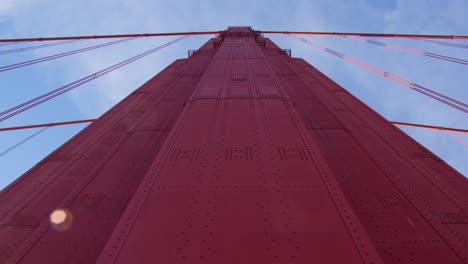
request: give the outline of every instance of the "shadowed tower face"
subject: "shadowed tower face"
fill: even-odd
[[[301,59],[297,59],[248,27],[231,27],[216,38],[210,40],[187,59],[176,61],[22,176],[0,193],[0,262],[13,263],[319,263],[467,263],[468,186],[465,178],[335,83]]]

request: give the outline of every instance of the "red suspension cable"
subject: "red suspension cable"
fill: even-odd
[[[392,121],[388,121],[395,125],[402,126],[412,127],[429,129],[445,131],[457,132],[462,133],[468,133],[468,130],[466,129],[448,128],[447,127],[433,126],[418,124],[408,123]]]
[[[60,40],[81,39],[90,39],[113,38],[143,37],[169,36],[190,35],[200,35],[219,34],[224,31],[207,31],[205,32],[186,32],[164,33],[154,33],[132,34],[110,35],[81,36],[61,37],[28,38],[12,39],[0,39],[0,43],[3,42],[20,42]],[[440,35],[429,35],[407,34],[385,34],[363,33],[349,33],[327,32],[302,32],[280,31],[256,31],[263,34],[285,34],[308,35],[325,35],[334,36],[338,35],[343,36],[354,36],[377,37],[386,37],[409,38],[422,38],[445,39],[468,39],[468,36]]]
[[[219,34],[224,31],[207,31],[205,32],[190,32],[156,33],[130,34],[110,35],[81,36],[59,37],[32,38],[12,39],[0,39],[0,43],[3,42],[21,42],[42,41],[62,40],[83,39],[96,39],[119,38],[124,38],[147,37],[170,36],[200,35],[206,35]]]
[[[88,119],[86,120],[79,120],[63,122],[51,123],[32,125],[15,127],[1,128],[0,127],[0,131],[7,131],[20,130],[25,129],[38,128],[42,127],[42,129],[29,136],[13,146],[4,151],[0,153],[0,157],[1,157],[15,149],[30,140],[44,131],[48,128],[54,126],[58,126],[75,124],[86,123],[90,123],[98,119]],[[463,129],[449,128],[444,127],[432,126],[417,124],[389,121],[390,122],[395,125],[421,128],[439,130],[443,131],[463,144],[468,145],[468,142],[450,132],[468,133],[468,130]]]
[[[35,128],[44,127],[58,126],[75,124],[86,123],[90,123],[95,121],[98,119],[88,119],[84,120],[78,120],[63,122],[49,123],[32,125],[12,127],[0,128],[0,131],[6,131],[19,130]],[[394,125],[420,128],[436,130],[447,131],[462,133],[468,133],[468,129],[449,128],[445,127],[425,125],[419,124],[399,122],[393,121],[388,121]]]
[[[281,31],[258,31],[259,33],[266,34],[275,34],[298,35],[310,35],[333,36],[350,36],[373,37],[381,37],[404,38],[423,38],[444,39],[463,39],[468,40],[468,36],[443,35],[429,35],[407,34],[390,34],[368,33],[350,33],[328,32],[303,32]]]
[[[21,113],[36,106],[54,98],[60,95],[91,81],[115,70],[133,62],[153,53],[173,44],[189,36],[183,36],[167,43],[154,48],[135,56],[121,62],[89,75],[84,77],[77,81],[73,82],[47,93],[4,111],[0,113],[0,122],[1,122]]]
[[[425,87],[414,83],[395,75],[360,61],[330,49],[312,42],[303,38],[292,35],[289,35],[304,42],[310,45],[318,48],[333,55],[373,72],[391,80],[418,92],[452,107],[468,114],[468,105],[459,101],[449,97]]]
[[[43,48],[60,45],[71,43],[78,41],[80,40],[66,40],[68,41],[63,41],[52,43],[39,45],[27,47],[19,48],[8,50],[0,51],[0,55],[2,55],[20,52],[37,49]]]
[[[0,128],[0,131],[6,131],[19,130],[35,128],[44,127],[58,126],[65,125],[77,124],[84,123],[90,123],[96,120],[97,119],[88,119],[86,120],[80,120],[63,122],[51,123],[41,124],[24,126],[10,127],[4,128]]]
[[[432,126],[417,124],[399,122],[389,121],[390,122],[395,125],[399,126],[403,126],[420,128],[438,130],[443,131],[463,144],[468,145],[468,142],[464,141],[463,139],[452,133],[450,132],[467,133],[468,133],[468,130],[464,129],[448,128],[444,127]]]
[[[36,59],[10,65],[0,67],[0,72],[2,72],[14,69],[31,65],[64,57],[92,50],[109,46],[125,42],[136,39],[137,38],[126,38],[128,39],[123,39],[115,41],[108,42],[103,44],[96,45],[84,48],[74,50],[54,55],[44,57]]]
[[[354,36],[344,36],[344,37],[367,43],[394,49],[412,53],[425,56],[452,62],[461,64],[468,65],[468,60],[465,60],[447,56],[437,54],[418,50],[399,46],[395,45],[366,39]]]
[[[448,131],[443,131],[452,137],[459,141],[465,145],[468,145],[468,142],[464,140],[456,135]]]

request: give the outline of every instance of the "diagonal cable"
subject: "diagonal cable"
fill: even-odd
[[[15,45],[19,44],[33,42],[31,41],[20,41],[18,42],[12,42],[0,43],[0,46],[6,46]]]
[[[408,38],[416,41],[432,43],[445,46],[449,46],[459,48],[468,49],[468,45],[459,44],[455,43],[444,42],[440,41],[431,40],[419,38]]]
[[[92,50],[117,44],[135,39],[137,38],[125,38],[127,39],[116,40],[118,41],[113,41],[102,44],[92,46],[84,48],[74,50],[67,52],[62,53],[44,57],[36,59],[10,65],[0,67],[0,72],[2,72],[30,65],[51,60],[57,59],[63,57],[72,55]]]
[[[50,127],[45,127],[39,130],[34,133],[16,144],[11,147],[0,153],[0,157],[1,157],[12,151],[23,144],[30,140],[44,131]]]
[[[94,73],[84,77],[78,80],[63,86],[47,93],[32,99],[28,101],[6,110],[0,113],[0,122],[10,118],[18,114],[34,107],[80,86],[104,75],[151,54],[175,43],[189,36],[184,36],[154,48],[135,56]]]
[[[333,55],[373,72],[391,80],[438,101],[450,106],[463,112],[468,113],[468,105],[464,103],[432,90],[426,87],[416,84],[398,76],[382,70],[378,68],[355,59],[325,47],[312,42],[303,38],[293,35],[289,35],[299,40]]]
[[[63,41],[45,44],[20,48],[13,49],[9,50],[0,51],[0,55],[2,55],[20,52],[26,51],[43,48],[60,45],[71,43],[78,41],[80,40],[69,40],[67,41]]]
[[[404,47],[396,45],[370,40],[354,36],[341,36],[362,42],[375,45],[394,49],[403,51],[420,55],[434,58],[452,62],[461,64],[466,65],[468,65],[468,60],[465,60],[447,56],[437,54],[418,50]]]

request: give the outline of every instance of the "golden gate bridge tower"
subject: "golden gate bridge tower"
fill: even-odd
[[[396,263],[468,263],[468,182],[466,178],[326,76],[302,59],[291,57],[291,51],[282,49],[261,33],[249,27],[230,27],[207,42],[197,50],[189,51],[189,58],[177,60],[103,115],[0,192],[0,263],[214,263],[309,263],[360,263],[365,264]],[[407,86],[467,113],[467,105],[453,99],[290,33],[304,42]],[[37,99],[33,104],[74,87],[76,83]],[[26,106],[0,113],[0,121]],[[104,71],[82,80],[92,80]],[[358,38],[356,33],[346,37]]]

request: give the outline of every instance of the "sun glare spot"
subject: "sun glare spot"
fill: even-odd
[[[69,210],[65,209],[55,209],[50,215],[50,221],[51,225],[55,230],[60,231],[64,231],[70,228],[72,224],[72,215]]]
[[[60,209],[56,209],[50,216],[50,219],[53,224],[60,224],[64,222],[65,222],[66,218],[67,218],[67,214],[64,210]]]

